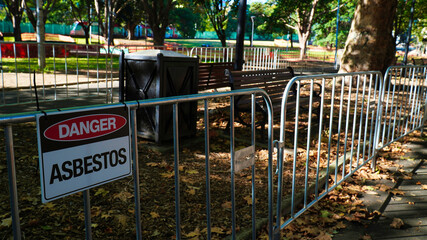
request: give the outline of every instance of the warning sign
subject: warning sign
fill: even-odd
[[[124,106],[107,108],[93,109],[89,111],[72,111],[52,113],[47,115],[41,114],[37,115],[37,129],[40,165],[40,169],[42,196],[42,201],[47,202],[109,182],[131,175],[132,167],[130,141],[129,110]]]

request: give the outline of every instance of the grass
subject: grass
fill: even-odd
[[[76,69],[93,70],[102,69],[106,69],[106,56],[100,56],[99,58],[93,57],[86,58],[86,56],[80,57],[54,58],[52,57],[46,58],[46,66],[43,71],[47,73],[57,71],[61,72],[70,71],[75,71]],[[30,72],[34,71],[39,72],[38,62],[38,58],[17,58],[15,63],[15,59],[11,58],[2,58],[2,68],[4,72]],[[119,69],[119,57],[114,55],[112,61],[113,69]],[[107,64],[109,65],[111,59],[107,58]]]

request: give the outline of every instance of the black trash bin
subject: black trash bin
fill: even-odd
[[[120,100],[139,100],[193,94],[197,94],[198,74],[198,58],[189,57],[185,55],[170,51],[160,50],[148,50],[139,52],[127,54],[122,53],[120,60]],[[173,114],[172,105],[163,105],[155,107],[145,107],[137,110],[137,124],[138,136],[158,142],[161,142],[173,139]],[[196,126],[197,102],[179,104],[179,130],[180,136],[193,136],[196,132]]]

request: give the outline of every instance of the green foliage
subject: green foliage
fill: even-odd
[[[394,24],[394,34],[395,38],[401,42],[406,41],[407,32],[409,25],[411,8],[412,6],[412,0],[398,0],[398,7]],[[418,0],[415,2],[414,15],[414,22],[412,30],[413,35],[417,36],[418,41],[422,41],[423,36],[427,34],[422,31],[427,32],[427,0]]]
[[[178,6],[171,11],[169,17],[171,25],[172,24],[180,31],[181,35],[185,38],[193,38],[196,34],[196,25],[199,30],[203,29],[204,25],[202,19],[201,12],[196,11],[196,7],[193,3],[189,2],[187,6],[183,5]]]
[[[336,15],[337,1],[334,1],[329,4],[330,11],[334,16],[328,18],[324,18],[320,21],[314,25],[313,29],[314,35],[314,41],[315,45],[326,46],[335,46],[336,38]],[[338,28],[339,32],[338,37],[338,47],[343,48],[348,35],[356,6],[357,2],[356,0],[340,0],[339,19],[339,24]]]

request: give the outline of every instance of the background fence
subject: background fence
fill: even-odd
[[[156,49],[174,51],[182,54],[200,58],[200,62],[234,62],[234,48],[229,47],[225,48],[208,47],[192,48],[179,47],[170,45],[161,46],[143,45],[119,45],[115,46],[99,45],[83,45],[64,43],[44,43],[46,51],[46,65],[45,69],[39,69],[37,55],[37,43],[21,42],[23,43],[0,43],[1,54],[0,58],[1,70],[0,95],[0,106],[9,106],[19,104],[35,103],[35,97],[34,78],[38,91],[39,102],[55,101],[85,97],[90,97],[98,103],[116,101],[114,93],[118,84],[118,55],[123,51],[127,53]],[[245,60],[244,70],[258,70],[282,68],[292,66],[297,74],[311,69],[317,72],[324,72],[332,67],[331,59],[329,53],[313,54],[309,50],[308,58],[303,61],[298,61],[299,50],[295,49],[283,48],[251,47],[253,48],[245,48],[244,56]]]

